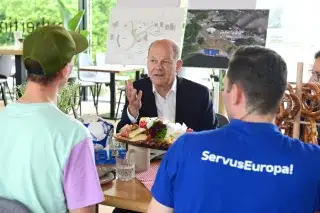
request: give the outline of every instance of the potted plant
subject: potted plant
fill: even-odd
[[[78,102],[77,99],[78,98],[77,94],[79,90],[79,84],[77,83],[68,82],[65,86],[60,92],[57,99],[57,107],[63,112],[67,114],[69,114],[70,111],[75,108]],[[26,87],[26,83],[25,83],[16,87],[16,91],[18,95],[19,94],[23,95],[25,91]]]
[[[60,13],[62,21],[63,26],[68,30],[71,31],[78,31],[79,29],[80,24],[85,13],[85,11],[83,10],[78,11],[72,18],[72,16],[71,12],[69,10],[64,4],[62,1],[63,0],[56,0]],[[88,31],[86,30],[81,30],[80,33],[81,34],[86,37],[88,36]]]
[[[63,26],[69,31],[74,31],[74,32],[79,30],[79,27],[85,13],[85,11],[83,10],[78,11],[73,17],[70,11],[65,5],[62,0],[56,0],[57,5],[59,9],[62,22]],[[80,34],[86,37],[88,36],[88,31],[86,30],[80,30]],[[78,58],[76,55],[75,60],[75,64],[78,64]]]

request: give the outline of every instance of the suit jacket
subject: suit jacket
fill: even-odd
[[[175,122],[181,123],[185,123],[187,127],[191,128],[195,131],[198,131],[214,129],[217,127],[218,123],[213,109],[213,105],[211,96],[209,91],[207,87],[183,78],[177,77],[176,105],[176,117]],[[139,112],[138,122],[141,117],[158,117],[156,105],[155,98],[152,87],[152,83],[149,77],[135,81],[133,84],[134,87],[137,91],[142,90],[142,106]],[[117,126],[117,133],[125,124],[132,124],[127,114],[128,101],[127,98],[122,112],[122,116],[120,121]]]

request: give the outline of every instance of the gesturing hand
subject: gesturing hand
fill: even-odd
[[[128,108],[130,115],[136,118],[138,115],[140,109],[142,105],[141,101],[142,95],[142,91],[140,90],[137,94],[137,90],[133,87],[133,85],[131,81],[128,81],[126,87],[126,94],[129,104],[128,103]]]

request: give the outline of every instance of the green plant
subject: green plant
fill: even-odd
[[[60,13],[60,14],[64,28],[70,31],[72,31],[74,32],[79,30],[79,27],[83,17],[85,13],[85,11],[83,10],[78,11],[73,17],[70,11],[61,0],[56,0]],[[86,37],[87,37],[89,33],[88,32],[87,30],[80,30],[80,34],[81,34]],[[75,56],[74,63],[74,64],[78,64],[78,56]]]
[[[80,85],[78,83],[74,83],[68,82],[65,86],[61,91],[58,96],[57,101],[57,107],[63,112],[67,114],[72,110],[72,108],[76,107],[77,103],[78,103],[77,98],[79,98],[77,95],[79,88]],[[26,87],[26,83],[25,83],[16,87],[15,91],[20,94],[23,95],[25,91]]]
[[[77,93],[79,90],[79,86],[81,86],[77,83],[70,83],[66,85],[66,86],[61,92],[58,97],[58,101],[57,106],[61,111],[65,113],[69,113],[72,108],[76,106],[78,102],[77,99]]]
[[[64,4],[62,1],[63,0],[56,0],[60,12],[61,20],[62,18],[62,23],[65,28],[70,31],[78,31],[80,24],[85,13],[85,11],[83,10],[78,11],[72,18],[72,16],[71,12],[69,10]],[[88,31],[86,30],[81,30],[80,33],[81,34],[86,37],[88,36]]]
[[[1,0],[2,5],[6,7],[0,7],[0,25],[2,21],[0,33],[0,45],[10,46],[14,45],[13,31],[23,31],[23,37],[25,37],[35,29],[40,26],[51,24],[58,24],[62,25],[61,15],[56,0],[27,0],[28,4],[25,0]],[[109,14],[111,8],[115,7],[117,0],[91,0],[92,4],[90,4],[90,10],[92,10],[90,21],[88,21],[88,31],[91,33],[90,42],[92,54],[92,58],[95,60],[96,52],[106,52],[106,44],[108,32]],[[62,0],[64,4],[72,14],[76,14],[79,10],[79,0]],[[85,15],[88,14],[89,8],[85,11]]]

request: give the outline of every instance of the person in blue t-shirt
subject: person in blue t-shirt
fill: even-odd
[[[236,50],[230,61],[223,94],[223,100],[231,123],[219,129],[193,133],[188,133],[180,137],[172,146],[166,154],[160,165],[152,191],[153,198],[147,212],[165,213],[171,212],[180,213],[230,213],[234,212],[249,213],[270,213],[315,212],[319,206],[320,182],[320,149],[317,145],[306,144],[296,139],[290,138],[282,134],[274,124],[276,112],[287,85],[287,66],[282,57],[272,50],[261,47],[250,46],[240,48]]]

